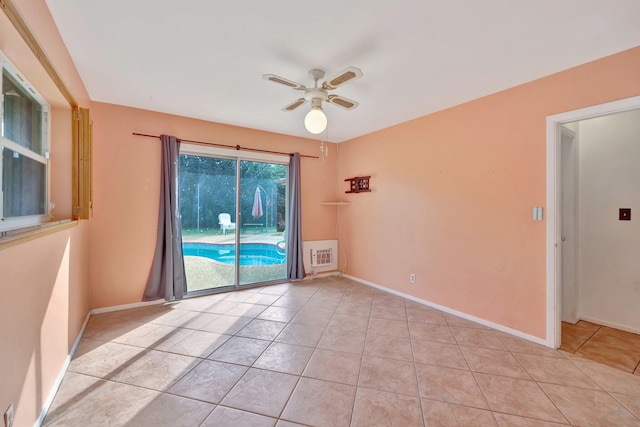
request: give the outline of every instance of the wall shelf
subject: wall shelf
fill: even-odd
[[[351,203],[352,202],[342,201],[336,201],[332,202],[322,202],[319,204],[324,205],[334,205],[339,206],[350,205]]]

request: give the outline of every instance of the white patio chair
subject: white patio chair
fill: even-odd
[[[235,230],[236,226],[236,224],[232,222],[231,223],[231,218],[229,213],[221,213],[218,215],[219,221],[220,229],[225,235],[227,230]]]

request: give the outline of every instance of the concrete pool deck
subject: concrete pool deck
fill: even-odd
[[[199,234],[193,234],[183,235],[183,243],[196,242],[206,243],[233,244],[235,241],[235,234],[231,233],[226,234],[208,233],[203,233]],[[281,241],[285,240],[285,232],[242,232],[240,238],[241,243],[267,243],[276,244]]]

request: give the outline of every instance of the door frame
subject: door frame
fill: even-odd
[[[562,282],[560,286],[560,300],[559,304],[561,321],[574,323],[578,320],[577,311],[579,297],[578,290],[578,251],[579,245],[578,238],[579,204],[578,194],[579,190],[578,180],[579,176],[579,134],[564,125],[560,125],[561,132],[560,185],[561,189],[560,202],[560,214],[561,252],[560,271],[562,279],[567,279],[568,270],[572,269],[572,283]],[[569,192],[571,193],[574,217],[570,216],[563,208],[568,207],[565,198]],[[573,250],[573,256],[569,264],[566,256],[569,250]],[[568,154],[569,162],[561,153]],[[565,230],[566,225],[573,230]],[[565,137],[570,140],[565,143]],[[569,234],[569,240],[564,239]]]
[[[207,145],[183,143],[180,147],[179,155],[205,156],[223,159],[232,160],[236,162],[236,193],[235,197],[236,203],[236,221],[237,225],[234,231],[236,253],[234,279],[234,284],[226,287],[204,289],[185,293],[185,298],[205,295],[222,292],[235,291],[250,288],[282,283],[287,282],[286,278],[248,284],[240,285],[240,267],[239,263],[241,230],[240,205],[241,182],[240,169],[240,162],[245,161],[260,162],[278,164],[287,166],[285,196],[285,211],[289,213],[289,155],[273,154],[257,152],[241,152],[236,150]],[[286,229],[288,233],[289,228],[287,225]],[[287,257],[290,255],[287,251]]]
[[[608,115],[640,108],[640,96],[633,97],[549,116],[546,119],[546,194],[547,217],[546,232],[546,322],[546,346],[553,348],[559,348],[561,341],[561,293],[562,289],[561,276],[561,186],[561,124]]]

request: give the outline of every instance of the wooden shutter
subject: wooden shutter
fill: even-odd
[[[91,213],[92,203],[92,126],[89,115],[89,110],[75,107],[72,111],[73,155],[72,199],[73,207],[73,219],[89,219]]]

